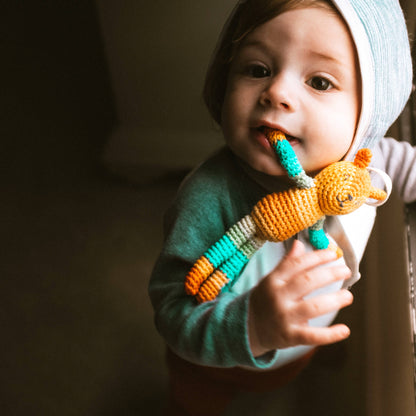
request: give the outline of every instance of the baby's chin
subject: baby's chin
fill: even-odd
[[[287,173],[282,166],[274,161],[269,161],[267,160],[263,162],[264,163],[259,162],[252,164],[252,168],[264,174],[280,179],[288,178],[288,174]]]

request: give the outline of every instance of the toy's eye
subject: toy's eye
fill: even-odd
[[[350,194],[348,194],[346,199],[341,199],[337,194],[336,198],[338,202],[340,207],[343,208],[344,208],[344,206],[345,202],[350,201],[352,201],[354,199],[352,195]]]

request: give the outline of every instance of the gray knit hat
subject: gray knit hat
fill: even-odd
[[[357,49],[362,81],[362,105],[360,118],[355,139],[346,159],[351,159],[359,148],[366,147],[372,148],[376,141],[383,137],[387,130],[401,113],[409,97],[412,86],[412,65],[407,30],[403,14],[398,0],[332,0],[349,27]]]

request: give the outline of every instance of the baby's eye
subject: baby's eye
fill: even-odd
[[[325,78],[318,76],[314,76],[306,83],[314,89],[321,91],[325,91],[329,90],[333,88],[333,84],[328,80]]]
[[[262,78],[270,76],[270,70],[267,68],[261,65],[253,65],[249,67],[248,67],[246,73],[247,71],[247,75],[252,77],[255,78]]]

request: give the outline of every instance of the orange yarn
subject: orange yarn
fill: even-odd
[[[279,130],[272,129],[267,127],[265,127],[264,130],[264,132],[268,140],[272,146],[276,144],[279,141],[285,140],[286,138],[285,134]]]
[[[205,280],[205,276],[213,274],[214,268],[213,266],[206,257],[200,257],[197,261],[192,269],[189,274],[189,278],[186,279],[185,284],[185,289],[187,294],[192,295],[196,295],[200,289],[201,284]]]
[[[221,290],[229,281],[229,280],[225,274],[219,270],[216,270],[201,286],[196,296],[198,303],[202,303],[207,301],[214,300],[218,295]]]
[[[258,235],[262,238],[266,240],[275,242],[284,241],[300,231],[313,225],[323,215],[318,203],[318,195],[315,187],[307,189],[292,189],[279,193],[270,194],[266,196],[258,202],[252,211],[251,215],[258,228]]]

